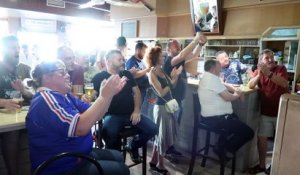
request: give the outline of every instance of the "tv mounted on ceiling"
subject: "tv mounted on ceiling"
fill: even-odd
[[[190,0],[190,4],[191,14],[192,21],[195,26],[194,28],[196,32],[200,31],[206,34],[213,34],[217,35],[218,34],[222,34],[221,26],[222,26],[221,16],[222,10],[222,0]]]

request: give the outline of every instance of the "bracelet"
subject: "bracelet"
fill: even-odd
[[[273,72],[270,72],[270,74],[268,76],[269,79],[271,79],[273,75]]]

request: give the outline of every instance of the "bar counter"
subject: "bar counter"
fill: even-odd
[[[23,110],[22,111],[18,113],[6,110],[7,109],[0,109],[0,135],[5,133],[6,132],[18,130],[20,131],[19,151],[18,166],[18,171],[20,175],[30,175],[30,167],[29,152],[27,136],[27,133],[25,129],[25,120],[27,113],[27,111]],[[3,175],[7,175],[7,172],[2,155],[1,145],[0,148],[0,174]],[[0,142],[2,141],[0,136]]]
[[[0,133],[5,132],[16,130],[24,129],[25,127],[25,118],[27,114],[27,111],[22,111],[18,113],[14,112],[4,109],[0,109]]]
[[[197,93],[198,85],[200,80],[192,79],[188,79],[188,82],[185,101],[184,99],[183,104],[183,113],[180,126],[179,127],[177,147],[181,148],[180,149],[190,153],[191,152],[193,131],[194,123],[193,124],[194,119],[193,108],[193,101],[192,97],[193,93]],[[257,89],[250,89],[247,87],[240,86],[245,95],[245,100],[243,101],[237,100],[232,102],[233,109],[235,113],[239,116],[240,120],[247,124],[256,132],[259,123],[260,111],[259,98]],[[257,135],[256,133],[253,140],[249,142],[240,149],[237,153],[236,167],[236,171],[240,172],[244,172],[248,168],[254,165],[258,162],[257,141],[256,137]],[[198,139],[198,149],[204,146],[205,140],[205,132],[200,129]],[[212,143],[215,143],[217,136],[212,135],[211,140]],[[215,156],[211,149],[209,154]],[[200,166],[199,164],[195,165]]]

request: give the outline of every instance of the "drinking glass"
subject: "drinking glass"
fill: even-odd
[[[83,94],[83,85],[72,85],[73,92],[80,100]]]
[[[21,112],[23,104],[24,98],[23,100],[22,93],[19,91],[12,91],[10,95],[11,99],[16,102],[17,102],[20,107],[17,109],[16,108],[16,112],[19,112],[17,113]]]
[[[84,87],[85,91],[85,95],[89,98],[91,99],[92,97],[94,88],[93,83],[86,83]]]

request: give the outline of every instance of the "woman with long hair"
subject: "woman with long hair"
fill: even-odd
[[[149,82],[156,94],[156,103],[153,110],[154,122],[159,126],[159,132],[155,139],[155,141],[153,149],[152,158],[149,164],[151,169],[165,175],[169,174],[164,165],[163,156],[171,149],[175,149],[174,147],[176,136],[176,119],[174,115],[167,112],[165,106],[166,102],[172,99],[171,89],[176,86],[178,76],[182,71],[182,67],[174,68],[171,73],[171,78],[163,71],[162,66],[164,62],[162,55],[162,51],[160,47],[152,47],[145,56],[145,60],[147,64],[151,69],[149,73]]]

